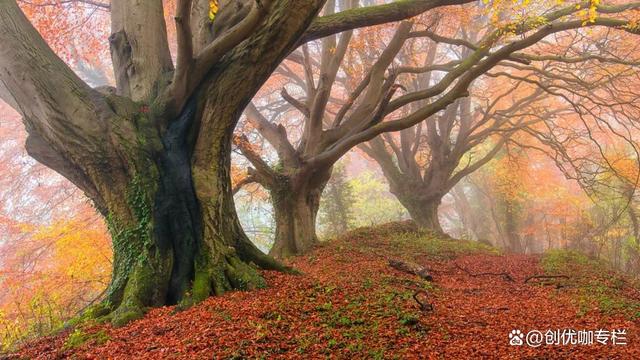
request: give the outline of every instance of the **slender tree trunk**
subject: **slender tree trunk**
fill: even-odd
[[[632,202],[628,207],[628,213],[631,223],[632,227],[632,231],[634,238],[633,245],[629,246],[628,247],[630,254],[629,260],[627,262],[627,267],[626,271],[631,272],[637,270],[640,262],[640,254],[638,249],[640,242],[640,221],[637,214]]]
[[[474,239],[478,240],[482,239],[478,234],[479,223],[475,217],[468,197],[462,185],[459,185],[455,187],[454,186],[452,194],[454,195],[455,204],[462,223],[464,229],[464,233]]]
[[[504,203],[505,236],[506,236],[508,243],[508,251],[515,253],[523,253],[523,249],[522,242],[518,229],[519,225],[519,221],[517,211],[514,204],[507,200]]]

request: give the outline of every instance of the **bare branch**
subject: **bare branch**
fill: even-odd
[[[328,36],[345,31],[363,27],[371,26],[400,21],[413,17],[435,8],[450,5],[458,5],[473,2],[472,0],[404,0],[382,5],[346,10],[338,13],[317,18],[312,23],[299,42],[300,44]]]

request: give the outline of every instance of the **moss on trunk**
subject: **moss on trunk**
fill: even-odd
[[[146,113],[129,113],[114,124],[117,134],[116,139],[123,162],[122,174],[100,187],[106,193],[108,213],[107,222],[113,241],[114,259],[112,280],[104,303],[86,310],[84,318],[102,317],[119,326],[141,317],[148,307],[177,304],[188,306],[213,294],[218,295],[230,290],[246,290],[264,287],[266,283],[258,271],[259,267],[283,270],[287,269],[258,250],[243,233],[236,215],[230,188],[229,167],[230,145],[223,136],[218,141],[220,153],[215,182],[203,185],[216,196],[208,198],[217,202],[202,202],[195,191],[199,178],[192,178],[191,149],[188,140],[189,129],[196,121],[195,103],[190,103],[178,119],[172,121],[161,137],[144,125],[150,121]],[[211,189],[216,183],[219,187]]]

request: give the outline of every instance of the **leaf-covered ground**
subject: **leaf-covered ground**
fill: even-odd
[[[221,297],[213,297],[194,307],[178,313],[169,307],[151,310],[145,318],[119,329],[100,325],[64,333],[28,344],[14,357],[52,359],[62,358],[95,359],[154,359],[335,358],[362,359],[407,358],[453,359],[504,358],[517,359],[598,358],[640,359],[640,323],[636,320],[640,313],[640,292],[627,280],[607,271],[601,264],[572,253],[554,252],[543,258],[521,255],[505,255],[478,243],[441,238],[417,232],[408,224],[390,224],[382,227],[359,229],[338,240],[330,242],[306,256],[293,259],[291,263],[305,274],[296,276],[265,271],[269,287],[258,291],[229,293]],[[627,345],[519,346],[510,346],[508,335],[514,328],[522,331],[556,329],[596,330],[601,329],[627,329]],[[388,259],[401,259],[414,262],[429,268],[435,280],[431,283],[388,266]],[[568,275],[568,278],[524,280],[530,275]],[[418,302],[433,305],[434,311],[420,310]]]

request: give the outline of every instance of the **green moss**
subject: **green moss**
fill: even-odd
[[[556,273],[570,270],[577,266],[585,267],[586,266],[593,268],[600,268],[605,266],[605,265],[595,260],[590,259],[585,255],[575,251],[555,249],[546,252],[541,260],[541,264],[546,273]]]
[[[102,322],[105,318],[112,310],[112,305],[107,301],[87,307],[80,315],[65,322],[64,326],[65,328],[74,327],[82,325],[86,325],[94,323]]]
[[[266,282],[257,270],[257,269],[239,259],[235,255],[227,258],[228,263],[226,271],[226,275],[234,289],[245,290],[251,290],[266,287]]]
[[[67,350],[70,349],[75,349],[85,344],[90,342],[96,345],[101,345],[106,343],[110,338],[105,330],[101,330],[94,333],[86,333],[79,329],[75,329],[69,336],[64,343],[63,348]]]
[[[165,290],[163,286],[167,286],[171,271],[172,258],[160,252],[153,241],[152,196],[155,191],[155,177],[140,173],[134,177],[125,194],[125,198],[133,219],[124,220],[115,216],[110,216],[107,221],[112,237],[114,252],[114,276],[108,292],[108,298],[120,304],[110,319],[115,326],[121,326],[134,319],[142,317],[144,306],[164,303]]]
[[[211,276],[209,272],[201,270],[197,270],[194,279],[192,286],[192,295],[193,301],[198,302],[203,300],[207,298],[212,292],[212,287]]]
[[[227,254],[220,254],[216,257],[209,256],[206,252],[200,255],[196,259],[196,269],[194,279],[192,285],[191,294],[181,302],[181,307],[187,307],[204,300],[213,293],[217,296],[234,289],[241,290],[249,290],[266,287],[266,282],[256,268],[242,261],[236,256],[234,251],[227,251]]]
[[[128,221],[110,213],[107,219],[107,225],[112,238],[114,253],[114,266],[113,277],[108,294],[110,298],[115,291],[120,291],[128,280],[130,272],[139,268],[138,263],[148,261],[148,252],[153,243],[152,236],[152,198],[151,193],[155,192],[155,185],[149,184],[150,180],[145,175],[135,175],[125,194],[127,204],[134,218]]]
[[[439,258],[454,258],[466,254],[483,253],[500,255],[500,250],[487,245],[480,242],[447,238],[439,234],[426,231],[412,232],[397,234],[391,237],[391,241],[397,244],[398,251],[402,254],[412,253],[417,254],[423,253],[430,257]]]
[[[127,325],[129,322],[140,319],[145,315],[142,309],[138,307],[129,307],[121,305],[111,316],[111,324],[115,327],[121,327]]]

